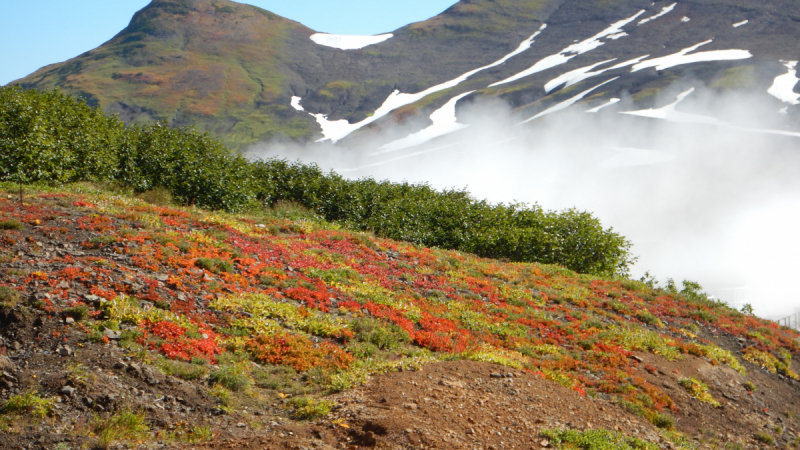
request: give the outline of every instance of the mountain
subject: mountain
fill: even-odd
[[[166,118],[176,125],[193,125],[221,136],[229,145],[240,148],[261,140],[283,138],[299,141],[351,139],[369,130],[412,118],[409,133],[430,124],[429,114],[446,106],[440,115],[478,99],[501,99],[523,117],[532,117],[583,92],[577,100],[597,107],[614,98],[629,98],[643,108],[651,107],[659,92],[679,79],[692,78],[715,90],[771,90],[777,108],[798,101],[792,90],[793,69],[787,61],[800,60],[800,3],[788,0],[689,0],[685,1],[611,0],[462,0],[440,15],[372,40],[339,38],[317,34],[309,28],[256,7],[223,0],[155,0],[135,15],[129,26],[104,45],[63,63],[47,66],[15,83],[27,88],[46,89],[58,88],[118,114],[129,123]],[[459,128],[451,125],[433,135]],[[349,49],[334,48],[350,42]],[[783,85],[774,80],[785,75]]]

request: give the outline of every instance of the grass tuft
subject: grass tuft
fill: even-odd
[[[24,225],[20,222],[12,219],[13,220],[8,220],[0,221],[0,230],[7,230],[18,231],[24,229]]]
[[[1,410],[3,414],[29,414],[39,418],[43,418],[48,415],[51,411],[55,402],[51,399],[40,397],[35,390],[31,389],[22,394],[14,395],[3,405]]]

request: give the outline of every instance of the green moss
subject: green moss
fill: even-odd
[[[752,86],[756,83],[755,66],[742,66],[728,69],[724,72],[722,76],[713,81],[710,85],[710,87],[718,89],[743,89]]]

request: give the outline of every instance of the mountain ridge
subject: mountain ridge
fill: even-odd
[[[357,50],[340,50],[315,44],[309,39],[314,31],[298,23],[251,6],[227,1],[195,0],[156,0],[134,16],[129,26],[109,42],[68,62],[46,67],[16,82],[26,88],[49,89],[57,87],[120,115],[127,123],[168,118],[174,125],[194,125],[219,135],[228,145],[241,149],[259,141],[279,138],[305,142],[327,137],[323,121],[347,120],[351,125],[367,120],[368,125],[351,133],[353,138],[411,119],[411,131],[431,122],[426,116],[457,95],[476,90],[460,103],[497,98],[510,105],[516,112],[530,116],[564,97],[565,89],[547,92],[541,87],[560,74],[614,58],[618,62],[645,56],[651,60],[709,41],[694,53],[734,49],[748,50],[753,56],[752,60],[695,62],[660,71],[621,68],[606,74],[620,77],[593,95],[592,102],[628,95],[641,106],[652,106],[653,95],[680,78],[695,78],[709,85],[723,86],[729,70],[747,66],[754,76],[734,88],[753,88],[781,74],[781,60],[800,59],[792,50],[800,43],[800,6],[784,0],[757,3],[749,0],[656,2],[629,0],[580,2],[571,0],[525,2],[518,0],[474,0],[458,2],[438,16],[394,30],[392,39]],[[642,17],[625,25],[617,36],[602,38],[592,51],[571,56],[555,66],[501,86],[492,85],[528,68],[538,60],[555,54],[640,11]],[[369,120],[394,93],[418,93],[499,60],[539,30],[543,31],[526,51],[448,88],[396,108],[379,120]],[[290,106],[292,97],[301,97],[304,112]],[[583,90],[605,80],[581,82]]]

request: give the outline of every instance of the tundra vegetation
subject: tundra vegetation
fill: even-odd
[[[39,310],[86,334],[85,344],[114,343],[135,358],[188,381],[202,379],[224,412],[258,399],[260,390],[275,389],[288,396],[284,404],[291,417],[305,420],[325,416],[334,406],[324,395],[355,387],[378,373],[416,369],[437,361],[466,360],[500,364],[546,378],[586,396],[608,399],[655,424],[676,444],[673,398],[638,372],[642,351],[670,361],[697,356],[747,376],[746,364],[798,380],[790,361],[800,350],[797,333],[708,298],[696,282],[658,287],[650,280],[636,281],[619,276],[630,261],[629,244],[585,212],[545,213],[540,209],[482,203],[459,191],[438,192],[428,187],[366,180],[348,181],[310,166],[279,161],[250,161],[232,154],[208,136],[159,124],[124,128],[119,121],[57,93],[40,93],[4,88],[0,94],[0,223],[14,224],[0,229],[0,261],[20,263],[0,277],[0,309]],[[542,435],[565,448],[650,448],[647,443],[609,431],[548,430]],[[102,443],[137,439],[149,430],[140,411],[122,410],[95,420],[92,433]],[[34,388],[4,403],[0,416],[30,415],[46,419],[52,400]],[[699,402],[716,403],[704,382],[688,376],[680,385]],[[700,332],[710,330],[748,342],[741,351],[720,348]],[[80,248],[80,252],[45,252],[33,243],[42,236]],[[25,252],[38,252],[35,269],[20,270]],[[212,439],[207,429],[196,429],[191,439]],[[77,366],[70,376],[78,380],[91,376]],[[15,195],[21,184],[26,195],[21,206]]]

